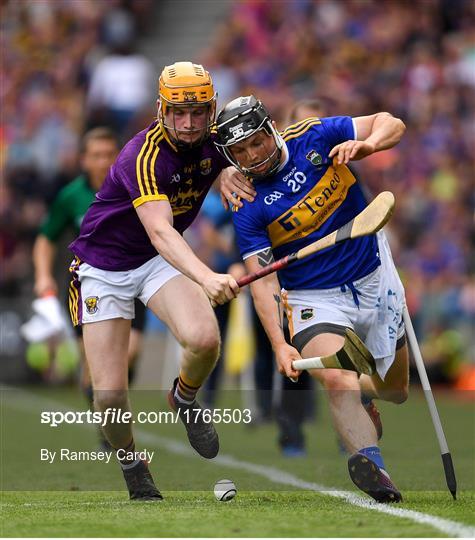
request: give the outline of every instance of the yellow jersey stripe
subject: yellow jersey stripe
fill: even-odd
[[[298,130],[308,123],[310,122],[317,121],[322,121],[317,117],[311,117],[304,119],[297,122],[293,124],[288,126],[283,130],[283,134],[285,134],[290,131],[293,131]]]
[[[318,119],[311,119],[298,124],[292,129],[287,128],[282,134],[283,138],[286,139],[286,138],[296,134],[300,134],[306,132],[311,126],[321,124],[321,121]]]
[[[153,144],[149,137],[148,145],[143,158],[141,167],[142,173],[142,179],[145,188],[148,193],[152,194],[149,178],[148,169],[148,163],[150,155],[153,149]]]
[[[163,194],[155,194],[153,195],[147,195],[134,199],[133,204],[134,208],[136,208],[146,202],[152,201],[169,200],[167,195]]]
[[[163,133],[161,129],[151,137],[150,136],[149,145],[142,163],[143,174],[143,178],[145,182],[145,186],[147,187],[149,194],[153,195],[152,182],[152,175],[155,179],[153,168],[149,168],[151,155],[155,153],[158,149],[156,145],[163,137]],[[156,189],[156,194],[158,194],[158,189]],[[156,187],[156,181],[155,183],[155,189]]]
[[[156,146],[151,157],[150,166],[150,180],[153,194],[159,195],[159,193],[155,171],[155,163],[160,149],[158,146],[159,143],[164,137],[162,133],[157,139],[153,141]]]
[[[284,141],[287,141],[297,137],[305,133],[311,127],[322,123],[318,120],[317,120],[304,125],[300,130],[296,131],[293,131],[288,133],[284,133],[283,137]]]
[[[157,124],[157,126],[148,132],[146,136],[145,140],[139,153],[136,159],[136,175],[141,195],[142,196],[146,196],[145,190],[146,186],[143,179],[142,174],[142,170],[141,163],[144,156],[149,150],[151,143],[151,137],[157,133],[161,130],[161,124]],[[144,161],[145,164],[145,158]]]

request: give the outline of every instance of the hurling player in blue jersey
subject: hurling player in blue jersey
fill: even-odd
[[[378,444],[377,422],[373,421],[361,401],[361,391],[370,398],[379,398],[398,403],[405,401],[408,393],[408,357],[402,314],[405,296],[383,233],[351,240],[304,259],[285,269],[253,283],[251,289],[256,309],[273,347],[279,372],[295,379],[301,373],[292,369],[292,361],[299,358],[333,354],[344,345],[345,328],[353,328],[377,360],[377,374],[358,378],[355,373],[341,370],[314,370],[312,375],[321,381],[328,394],[333,420],[337,431],[351,455],[348,464],[350,476],[356,485],[379,502],[398,502],[403,499],[386,471]],[[273,261],[299,249],[346,224],[368,205],[359,183],[347,166],[348,162],[394,146],[400,141],[405,129],[403,122],[386,113],[354,118],[344,116],[325,118],[310,117],[278,133],[263,104],[252,95],[233,100],[220,113],[217,120],[218,135],[217,144],[224,155],[248,180],[239,185],[234,181],[228,183],[222,193],[236,203],[233,219],[240,251],[248,271],[253,272]],[[282,308],[286,308],[292,344],[286,343],[282,328]],[[236,194],[248,200],[238,202]]]

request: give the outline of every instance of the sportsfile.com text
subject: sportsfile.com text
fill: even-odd
[[[107,424],[125,424],[129,423],[150,424],[174,424],[180,422],[180,415],[184,416],[187,422],[197,422],[200,417],[206,422],[230,424],[248,424],[252,422],[252,414],[250,409],[233,409],[229,408],[217,409],[186,409],[174,411],[140,411],[135,415],[129,411],[125,411],[120,408],[107,408],[103,412],[97,411],[42,411],[40,415],[42,423],[56,428],[62,424],[93,424],[103,426]]]

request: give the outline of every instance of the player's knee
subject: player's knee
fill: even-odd
[[[402,386],[399,388],[393,389],[388,392],[387,401],[389,401],[396,404],[401,404],[405,402],[408,398],[409,393],[408,388],[407,386]]]
[[[205,328],[200,328],[190,336],[185,346],[189,350],[196,356],[205,357],[216,361],[218,357],[220,348],[220,339],[218,330],[213,328],[203,329]]]
[[[322,374],[319,374],[319,378],[326,390],[330,392],[344,390],[353,391],[359,391],[359,387],[357,378],[355,374],[351,372],[346,372],[342,370],[330,369],[322,370]]]
[[[128,399],[128,395],[127,390],[99,390],[94,392],[94,404],[96,409],[100,411],[104,411],[109,408],[123,408],[127,405]]]
[[[408,398],[409,392],[408,386],[408,382],[404,381],[400,381],[397,383],[392,383],[387,386],[380,389],[379,392],[380,397],[384,400],[396,404],[401,404],[405,402]]]

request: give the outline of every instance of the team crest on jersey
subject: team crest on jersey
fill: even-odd
[[[301,310],[300,316],[302,321],[306,321],[312,319],[314,316],[314,312],[313,308],[305,308]]]
[[[192,185],[185,190],[180,188],[177,193],[169,197],[169,200],[172,207],[173,215],[176,216],[189,211],[198,203],[202,195],[204,190],[194,189]],[[188,184],[188,180],[186,183]]]
[[[90,296],[85,299],[86,310],[88,314],[95,314],[98,310],[98,305],[99,297],[97,296]]]
[[[322,164],[322,159],[321,155],[314,150],[312,149],[307,153],[306,157],[314,166],[318,166]]]
[[[211,172],[212,168],[211,163],[211,158],[207,158],[200,161],[200,170],[202,175],[207,175]]]

